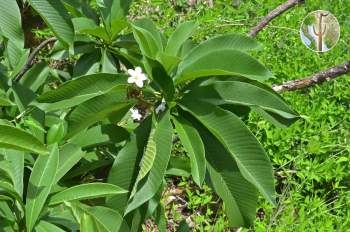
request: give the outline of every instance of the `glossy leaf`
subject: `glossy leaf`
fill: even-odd
[[[137,192],[130,201],[126,210],[125,214],[126,214],[140,206],[147,201],[153,197],[157,192],[162,183],[170,157],[171,150],[172,146],[172,125],[170,121],[170,114],[167,110],[159,120],[155,126],[154,138],[156,146],[156,156],[154,160],[153,166],[148,175],[143,182],[145,183],[140,186],[141,187],[137,187]]]
[[[76,79],[66,82],[56,90],[49,91],[43,94],[37,98],[37,101],[41,103],[54,103],[47,106],[42,107],[47,110],[53,110],[71,107],[78,105],[95,97],[103,94],[109,91],[114,88],[125,88],[126,82],[126,76],[121,74],[111,74],[99,73],[101,74],[96,74],[85,76],[80,77]]]
[[[48,153],[48,152],[45,146],[39,140],[29,133],[21,129],[5,125],[0,125],[0,148],[7,148],[22,151],[26,151],[44,155]]]
[[[119,122],[129,110],[134,103],[133,101],[126,101],[126,95],[125,91],[111,91],[110,93],[96,97],[82,104],[75,108],[69,116],[68,121],[68,133],[66,137],[69,138],[86,128],[97,122],[104,120],[108,118],[113,122]]]
[[[55,0],[28,0],[30,4],[38,13],[42,17],[45,22],[55,34],[58,39],[63,43],[67,45],[71,45],[74,40],[74,30],[72,22],[70,17],[66,9],[61,1]]]
[[[223,49],[219,50],[210,50],[206,53],[193,60],[184,59],[182,63],[187,65],[179,66],[178,73],[175,79],[175,83],[179,84],[183,83],[187,81],[191,81],[201,77],[215,76],[224,75],[234,75],[262,81],[273,77],[272,73],[268,70],[254,58],[240,51],[233,49]]]
[[[170,55],[177,56],[178,56],[181,47],[186,40],[190,37],[197,26],[197,24],[193,22],[189,21],[191,22],[185,22],[179,25],[169,39],[166,48],[165,47],[165,52]]]
[[[201,186],[204,180],[206,172],[206,163],[205,156],[204,145],[199,134],[196,129],[194,129],[192,124],[189,121],[182,117],[174,117],[173,120],[175,127],[180,139],[181,143],[190,157],[191,165],[191,173],[195,183]]]
[[[183,109],[189,112],[199,121],[219,140],[230,153],[235,160],[244,178],[254,185],[271,203],[275,204],[275,192],[272,166],[264,150],[255,137],[238,117],[232,113],[206,102],[196,101],[192,99],[185,100],[181,102]]]
[[[26,211],[25,209],[26,217],[26,227],[28,231],[32,230],[36,223],[42,210],[53,185],[57,170],[59,161],[59,154],[57,145],[53,145],[50,150],[50,154],[46,156],[39,156],[35,163],[31,174],[29,179],[29,183],[26,200]]]
[[[23,49],[24,43],[24,38],[22,29],[21,16],[19,8],[17,4],[16,0],[0,0],[0,6],[1,4],[0,13],[0,28],[2,32],[2,34],[18,47]]]
[[[243,226],[248,227],[252,224],[255,218],[257,203],[258,198],[256,188],[243,177],[235,161],[231,155],[219,141],[210,132],[197,122],[195,125],[199,130],[205,145],[205,153],[208,164],[208,169],[211,181],[217,194],[223,199],[225,206],[225,210],[229,219],[231,226],[239,227]]]
[[[127,190],[132,191],[134,182],[137,177],[134,176],[138,169],[140,161],[144,151],[144,147],[146,146],[150,132],[151,128],[151,117],[148,117],[140,126],[136,128],[134,132],[131,134],[130,138],[126,143],[115,159],[112,167],[109,173],[108,178],[108,183],[114,184],[122,188]],[[129,196],[122,195],[113,197],[107,199],[107,204],[114,209],[118,210],[119,213],[123,214],[126,207]]]
[[[125,194],[128,192],[127,191],[115,185],[104,183],[91,183],[87,184],[83,184],[74,186],[70,188],[64,190],[54,195],[50,198],[49,205],[54,205],[59,204],[65,201],[69,201],[82,200],[99,198],[108,196],[113,195],[121,194]]]

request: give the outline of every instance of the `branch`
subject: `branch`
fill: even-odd
[[[343,64],[335,66],[326,70],[319,72],[313,75],[303,79],[298,80],[294,80],[286,82],[281,85],[273,85],[272,88],[277,92],[281,92],[298,90],[310,87],[316,85],[321,84],[324,82],[332,80],[340,76],[350,73],[350,61],[348,61]]]
[[[253,38],[256,37],[259,32],[268,25],[270,21],[277,17],[289,9],[293,7],[298,4],[303,3],[306,1],[304,0],[288,0],[288,1],[280,5],[261,20],[255,27],[251,29],[250,33],[248,35]]]
[[[28,60],[22,69],[16,76],[14,80],[16,81],[14,82],[19,82],[26,72],[33,66],[34,62],[34,60],[36,56],[39,52],[42,49],[47,45],[50,43],[55,42],[57,39],[54,37],[52,37],[42,42],[39,46],[34,49],[30,55],[29,54]]]

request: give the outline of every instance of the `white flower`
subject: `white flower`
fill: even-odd
[[[130,109],[131,113],[131,116],[133,120],[141,121],[140,120],[142,119],[142,115],[140,114],[138,109]]]
[[[155,110],[157,115],[159,112],[162,112],[166,110],[166,102],[164,98],[163,98],[161,103]]]
[[[130,76],[128,79],[128,83],[134,83],[140,88],[142,88],[144,84],[143,81],[147,80],[147,76],[143,73],[141,68],[140,67],[136,67],[135,70],[131,69],[128,70],[128,72]]]

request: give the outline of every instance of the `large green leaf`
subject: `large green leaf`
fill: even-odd
[[[9,166],[13,180],[13,182],[14,188],[19,195],[20,196],[24,195],[23,194],[23,187],[24,167],[24,152],[14,150],[6,149],[2,149],[1,151],[0,149],[0,154],[2,154],[5,160],[9,162]]]
[[[179,69],[182,70],[196,60],[214,51],[229,49],[245,52],[256,49],[260,47],[259,43],[255,40],[245,35],[233,33],[234,34],[228,34],[215,37],[208,40],[202,43],[195,47],[191,50],[185,55],[183,60],[179,66]]]
[[[28,0],[30,4],[38,13],[42,17],[45,22],[51,29],[59,40],[66,45],[72,45],[74,40],[74,29],[72,24],[71,19],[66,9],[60,0]]]
[[[176,131],[178,133],[181,143],[190,157],[191,165],[191,171],[193,179],[195,183],[201,186],[204,180],[206,172],[206,164],[204,146],[199,134],[196,129],[194,129],[192,124],[184,118],[179,116],[180,117],[173,117],[173,121],[175,125]]]
[[[287,119],[288,125],[296,121],[299,117],[278,94],[264,85],[256,81],[243,81],[237,80],[233,77],[225,81],[216,81],[208,85],[193,87],[191,92],[185,97],[199,99],[210,102],[217,105],[224,104],[234,104],[252,107],[255,111],[258,108],[271,113],[277,114],[286,119]]]
[[[66,231],[57,226],[49,222],[42,220],[41,220],[35,228],[35,231],[38,232],[64,232]]]
[[[153,165],[149,173],[145,179],[137,187],[137,191],[133,197],[129,202],[128,206],[125,213],[126,214],[130,212],[140,206],[144,203],[152,198],[156,194],[160,187],[162,183],[166,170],[170,157],[172,145],[172,138],[173,130],[172,125],[170,121],[170,114],[167,110],[162,117],[158,120],[155,126],[154,139],[156,147],[156,156],[154,160]]]
[[[99,230],[98,226],[96,222],[92,216],[86,213],[84,213],[81,215],[80,222],[80,231],[89,232],[94,232],[99,231]]]
[[[0,6],[1,4],[0,13],[0,28],[2,32],[2,34],[18,47],[23,49],[24,43],[24,38],[21,24],[21,15],[16,0],[0,0]]]
[[[191,99],[184,99],[180,104],[184,110],[188,111],[210,131],[224,146],[228,150],[235,160],[243,176],[256,187],[260,190],[263,195],[272,203],[275,204],[275,192],[272,166],[269,159],[261,145],[254,136],[244,124],[239,117],[228,111],[209,103]]]
[[[134,103],[135,102],[126,100],[125,88],[124,90],[111,91],[110,93],[96,97],[87,101],[75,108],[69,116],[68,121],[68,131],[67,138],[69,138],[76,134],[82,130],[92,125],[97,122],[104,120],[108,118],[115,123],[122,119]]]
[[[37,101],[44,103],[52,103],[43,107],[47,110],[53,110],[71,107],[78,105],[97,96],[101,95],[109,91],[114,88],[125,88],[126,82],[126,76],[118,74],[109,74],[99,73],[101,74],[96,74],[85,76],[80,77],[71,81],[66,82],[60,87],[58,89],[47,92],[37,98]]]
[[[49,205],[54,205],[59,204],[65,201],[69,201],[82,200],[98,198],[114,195],[121,194],[125,194],[128,192],[127,191],[115,185],[104,183],[88,183],[90,184],[85,184],[77,185],[73,187],[66,189],[54,195],[50,198]]]
[[[57,183],[70,169],[74,167],[85,154],[85,152],[83,152],[79,146],[71,143],[67,143],[60,149],[59,164],[54,183]]]
[[[129,229],[127,225],[124,221],[122,215],[117,212],[117,211],[104,207],[98,206],[94,206],[96,207],[90,207],[86,209],[87,213],[94,217],[95,221],[99,224],[104,231],[109,232],[125,231],[125,232],[129,231]]]
[[[154,36],[151,32],[143,28],[136,25],[132,25],[134,35],[135,39],[139,45],[142,53],[143,55],[148,57],[154,59],[158,56],[157,55],[161,50],[160,44],[158,42]]]
[[[166,53],[173,56],[178,56],[180,49],[183,44],[192,34],[195,29],[196,29],[197,25],[196,23],[189,21],[190,22],[185,22],[179,25],[169,39],[166,47],[165,50]]]
[[[5,125],[0,125],[0,148],[4,148],[15,149],[15,150],[31,152],[39,154],[47,154],[48,152],[45,146],[39,140],[29,133],[21,129]]]
[[[59,161],[59,153],[57,145],[53,145],[51,148],[50,154],[46,156],[39,156],[34,165],[31,175],[29,179],[29,183],[26,200],[26,227],[28,231],[32,231],[33,227],[34,227],[45,204],[47,198],[50,192],[55,179],[56,173],[58,167]]]
[[[266,80],[273,77],[272,73],[268,70],[258,61],[254,58],[240,51],[233,49],[228,49],[224,49],[216,50],[210,50],[206,53],[193,60],[183,60],[183,66],[179,66],[178,73],[175,79],[175,84],[180,84],[187,81],[191,81],[197,78],[203,77],[223,75],[231,75],[242,76],[251,79],[261,80]]]
[[[69,141],[80,146],[85,149],[86,149],[102,145],[113,144],[114,144],[127,140],[129,137],[129,132],[125,129],[116,125],[110,124],[106,125],[100,125],[87,129],[89,130],[83,131],[72,138]]]
[[[229,219],[231,226],[239,227],[244,226],[248,227],[255,221],[257,202],[258,198],[256,188],[243,177],[235,161],[229,152],[225,148],[210,132],[197,122],[195,122],[195,126],[199,131],[203,139],[205,146],[205,155],[208,162],[208,169],[211,180],[211,182],[219,196],[223,199],[225,206],[225,210]],[[191,118],[191,122],[195,120]]]
[[[138,128],[137,127],[131,135],[130,139],[123,148],[118,154],[114,161],[113,165],[109,173],[108,178],[108,182],[116,185],[131,192],[133,188],[134,181],[135,181],[139,164],[144,151],[144,147],[146,146],[148,137],[149,137],[151,125],[151,117],[146,118]],[[128,196],[121,195],[110,198],[107,201],[107,205],[112,208],[118,210],[119,213],[123,214],[128,200]]]
[[[113,38],[127,25],[126,22],[126,17],[128,13],[132,0],[101,0],[102,6],[101,4],[100,8],[105,26],[109,32],[111,36],[111,38]]]

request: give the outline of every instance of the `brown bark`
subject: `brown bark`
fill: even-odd
[[[16,75],[15,80],[16,82],[20,81],[20,80],[29,69],[33,66],[36,55],[41,51],[39,50],[43,49],[47,45],[56,41],[57,40],[54,36],[53,38],[46,39],[46,40],[42,42],[39,46],[35,48],[29,56],[27,61],[26,63],[20,72]]]
[[[254,28],[252,28],[248,35],[251,37],[256,37],[259,32],[268,25],[270,21],[277,17],[289,9],[297,5],[297,4],[304,3],[304,0],[288,0],[288,1],[280,5],[263,18]]]
[[[327,81],[333,80],[334,79],[340,76],[350,73],[350,61],[348,61],[343,64],[335,66],[323,71],[319,72],[308,77],[303,79],[290,81],[284,83],[280,85],[273,85],[272,88],[277,92],[293,91],[307,88],[312,86],[321,84]]]

